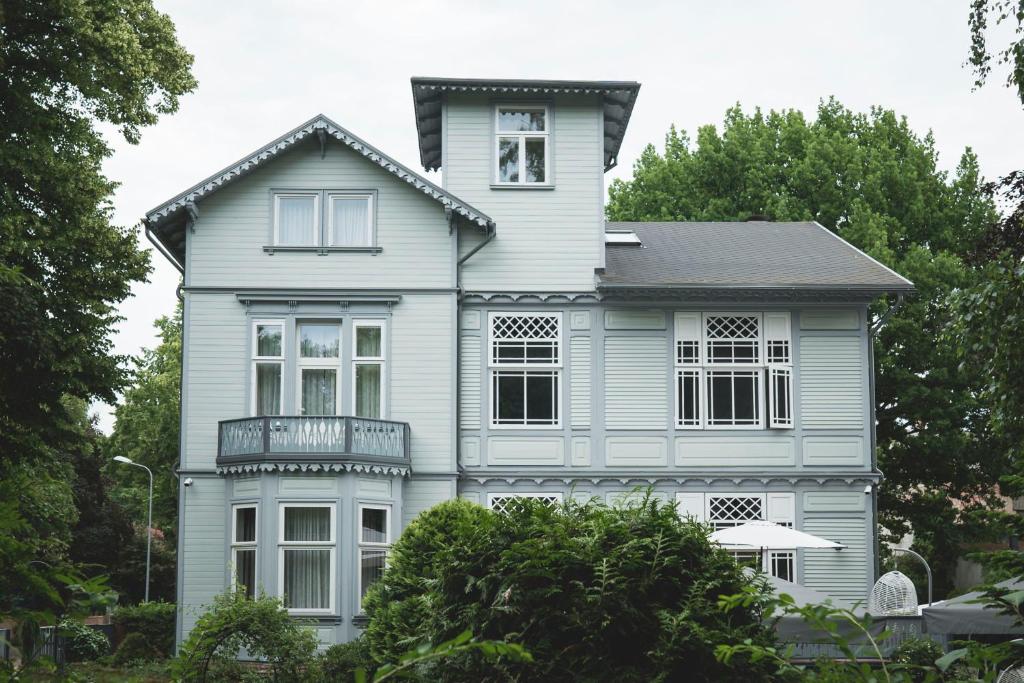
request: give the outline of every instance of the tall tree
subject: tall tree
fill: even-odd
[[[612,220],[743,220],[757,213],[779,220],[815,220],[915,282],[918,290],[875,338],[879,464],[886,477],[880,491],[881,522],[891,538],[898,538],[913,529],[916,547],[939,567],[939,590],[949,586],[961,541],[979,534],[970,517],[948,504],[951,495],[969,510],[995,505],[991,484],[1006,468],[1005,457],[986,448],[988,436],[975,390],[976,378],[960,369],[954,349],[938,342],[949,316],[948,293],[971,284],[975,276],[962,257],[996,219],[993,203],[983,192],[976,157],[966,149],[954,174],[939,170],[932,136],[914,134],[906,120],[880,107],[859,115],[832,99],[822,102],[812,122],[796,111],[745,114],[738,105],[727,112],[721,132],[712,125],[699,128],[695,145],[684,133],[670,130],[662,154],[649,145],[636,163],[631,180],[611,183],[607,215]],[[879,301],[872,308],[877,316],[890,302]]]
[[[64,398],[112,401],[126,378],[125,358],[111,353],[110,333],[117,319],[116,306],[129,295],[131,284],[144,278],[149,270],[147,254],[139,248],[134,230],[113,225],[110,195],[116,185],[102,174],[101,165],[112,151],[96,127],[101,123],[113,124],[130,143],[138,142],[141,128],[154,123],[159,115],[177,110],[179,98],[197,85],[190,72],[192,58],[178,42],[171,19],[153,9],[151,0],[3,0],[0,4],[0,182],[0,301],[4,302],[0,342],[0,485],[16,489],[13,474],[26,467],[38,473],[60,453],[73,447],[80,435],[65,407]],[[5,527],[25,524],[25,509],[8,505]],[[0,576],[31,572],[30,565],[8,566],[14,556],[4,556]],[[33,584],[24,576],[21,587]]]
[[[1020,100],[1024,105],[1024,0],[972,0],[968,19],[971,38],[969,62],[973,69],[976,77],[975,86],[980,87],[985,84],[992,70],[993,59],[997,65],[1008,67],[1006,86],[1015,89]],[[989,41],[990,20],[997,26],[1006,23],[1013,26],[1014,38],[1005,48],[993,50]]]

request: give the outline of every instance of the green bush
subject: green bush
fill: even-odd
[[[141,633],[130,633],[121,642],[113,655],[112,662],[115,666],[123,666],[133,663],[153,661],[165,658],[163,653]]]
[[[372,678],[372,674],[377,665],[372,658],[365,640],[360,638],[350,642],[334,645],[328,648],[321,654],[319,664],[320,670],[325,680],[340,683],[349,683],[354,680],[356,671],[361,668],[367,673],[368,678]]]
[[[215,597],[213,605],[199,619],[181,648],[172,668],[177,680],[189,681],[237,680],[235,660],[242,648],[252,658],[266,663],[272,678],[279,681],[297,681],[309,679],[309,670],[315,663],[314,655],[318,642],[312,630],[302,623],[291,618],[278,599],[266,596],[250,600],[241,591],[229,591]],[[230,671],[230,674],[218,675],[218,670]]]
[[[136,605],[118,607],[113,613],[113,623],[125,634],[141,634],[151,646],[155,648],[163,657],[171,657],[174,651],[176,608],[173,603],[159,602],[150,602]]]
[[[935,641],[927,638],[914,638],[902,642],[892,655],[893,663],[903,666],[911,680],[916,683],[928,680],[929,669],[934,670],[935,662],[945,654],[943,647]]]
[[[717,643],[746,641],[771,646],[774,635],[756,610],[740,608],[719,609],[718,596],[736,594],[751,583],[728,554],[710,544],[704,528],[679,518],[674,507],[649,498],[622,509],[596,504],[580,505],[573,502],[554,508],[527,498],[507,512],[498,514],[464,501],[447,501],[420,516],[395,543],[384,578],[373,587],[364,602],[369,621],[364,637],[376,662],[393,662],[419,642],[440,642],[468,628],[477,638],[519,643],[532,655],[534,662],[487,661],[475,652],[420,666],[418,674],[439,681],[490,680],[685,681],[760,680],[768,673],[742,657],[719,663],[713,654]]]
[[[74,662],[93,661],[107,654],[110,648],[109,640],[103,632],[76,621],[66,619],[60,623],[59,633],[64,638],[67,661]]]

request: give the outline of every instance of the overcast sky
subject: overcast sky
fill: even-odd
[[[915,132],[934,131],[942,167],[953,169],[966,145],[976,150],[985,176],[994,177],[1024,165],[1024,110],[998,76],[984,89],[972,93],[972,74],[963,65],[968,49],[968,0],[845,2],[631,2],[594,0],[576,3],[524,0],[512,3],[372,0],[212,2],[208,0],[156,1],[174,19],[180,41],[194,54],[198,91],[182,100],[180,111],[145,131],[137,147],[112,138],[115,153],[105,166],[108,175],[122,184],[115,197],[116,218],[122,225],[136,225],[144,212],[318,113],[325,114],[409,166],[419,168],[409,77],[414,76],[635,80],[643,84],[620,154],[620,164],[606,179],[629,176],[634,159],[648,142],[660,145],[671,123],[692,133],[702,124],[720,123],[725,109],[738,102],[746,108],[796,108],[812,114],[819,100],[832,95],[857,112],[878,104],[907,116]],[[124,318],[115,340],[117,352],[135,355],[155,342],[152,320],[174,310],[177,272],[154,253],[154,273],[120,309]],[[109,407],[96,406],[105,431],[113,425]]]

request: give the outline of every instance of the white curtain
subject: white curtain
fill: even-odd
[[[256,415],[280,415],[281,397],[281,371],[282,367],[280,363],[256,363]]]
[[[381,393],[381,366],[377,364],[360,363],[356,365],[355,381],[356,395],[355,399],[356,405],[356,416],[380,419]]]
[[[330,369],[303,369],[302,374],[302,415],[336,415],[336,370]]]
[[[235,551],[235,563],[236,583],[246,596],[251,598],[255,596],[256,583],[255,576],[255,561],[256,553],[255,549],[239,549]]]
[[[361,573],[360,582],[361,593],[360,598],[364,597],[369,587],[381,578],[385,569],[387,552],[384,550],[362,550],[360,553],[360,569]]]
[[[300,549],[284,548],[284,589],[287,607],[294,609],[330,609],[330,574],[331,548],[304,548]],[[285,509],[284,530],[284,540],[294,542],[327,542],[331,540],[331,529],[330,508],[322,507],[308,508],[290,507]]]
[[[317,244],[316,235],[316,227],[314,222],[315,206],[315,197],[278,197],[278,239],[280,244],[291,245],[313,245]]]
[[[336,198],[332,199],[333,211],[332,224],[333,228],[332,245],[339,246],[370,246],[369,231],[369,200],[364,197]]]
[[[357,327],[356,353],[357,358],[373,358],[381,356],[381,328],[374,326],[365,326],[361,327]]]

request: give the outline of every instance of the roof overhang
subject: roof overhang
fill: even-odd
[[[600,96],[602,104],[604,127],[604,169],[609,170],[617,164],[619,149],[641,85],[633,81],[594,81],[442,78],[413,77],[411,81],[420,151],[421,164],[427,171],[441,168],[443,155],[442,142],[441,106],[445,96],[450,93],[526,96],[541,96],[559,94],[587,94]]]
[[[887,294],[907,293],[915,291],[913,286],[904,287],[848,286],[812,286],[804,285],[782,286],[737,286],[733,287],[690,285],[658,285],[611,283],[598,283],[597,289],[605,300],[639,300],[703,302],[733,302],[740,303],[755,302],[778,303],[867,303]]]
[[[180,268],[185,262],[185,232],[199,216],[198,203],[208,196],[259,168],[305,139],[316,136],[323,147],[328,137],[339,141],[368,160],[440,203],[449,215],[456,216],[486,231],[494,231],[494,221],[486,214],[441,188],[342,127],[323,115],[317,115],[299,126],[147,212],[143,222],[148,234],[159,243],[166,256]]]

